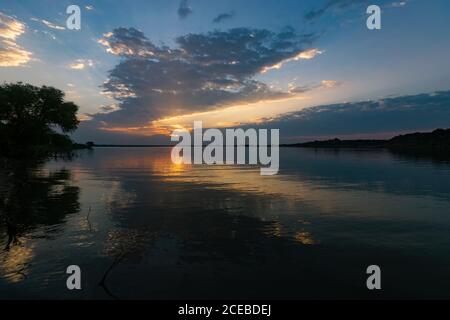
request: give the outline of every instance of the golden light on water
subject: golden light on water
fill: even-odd
[[[0,273],[3,278],[7,281],[11,283],[17,283],[22,281],[26,279],[29,272],[29,265],[34,257],[34,250],[33,246],[27,246],[27,242],[21,239],[20,243],[12,244],[9,250],[4,252],[0,260]]]

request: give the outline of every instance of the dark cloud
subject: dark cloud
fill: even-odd
[[[109,52],[123,58],[110,73],[109,78],[104,85],[104,93],[113,97],[120,102],[120,110],[95,116],[95,120],[103,121],[109,125],[137,126],[162,117],[207,110],[222,106],[243,102],[247,103],[263,100],[277,99],[290,96],[292,92],[271,90],[266,84],[256,80],[254,76],[275,65],[294,59],[309,59],[320,51],[306,50],[315,38],[314,34],[298,35],[293,28],[286,28],[279,33],[274,33],[267,30],[240,28],[223,31],[215,31],[202,34],[189,34],[176,39],[177,47],[156,46],[138,30],[119,28],[104,36],[100,41]]]
[[[250,127],[273,129],[272,128],[280,129],[281,143],[289,143],[319,139],[326,139],[335,137],[344,138],[349,137],[353,138],[362,137],[390,137],[397,133],[433,130],[437,128],[450,128],[450,91],[442,91],[430,94],[422,94],[383,99],[379,100],[325,105],[308,108],[297,112],[286,114],[278,118],[269,120]],[[169,144],[169,138],[163,136],[149,137],[126,135],[119,133],[99,131],[87,121],[82,123],[76,134],[77,141],[86,141],[95,137],[96,141],[103,143]]]
[[[100,107],[100,109],[101,111],[106,113],[114,111],[118,109],[117,105],[104,105]],[[86,114],[91,117],[96,115],[94,114]]]
[[[105,34],[98,42],[106,47],[108,52],[115,55],[135,57],[137,56],[144,57],[148,57],[152,56],[157,49],[145,36],[142,32],[134,28],[117,28],[112,32]]]
[[[316,9],[310,11],[305,14],[305,19],[310,22],[314,22],[329,12],[341,11],[353,8],[361,8],[361,14],[365,14],[366,12],[365,8],[369,5],[374,4],[381,6],[385,8],[400,8],[406,6],[409,0],[396,1],[388,0],[380,0],[376,2],[378,3],[373,3],[367,0],[327,0],[324,5]]]
[[[385,132],[405,132],[450,127],[450,91],[444,91],[431,94],[422,94],[383,99],[381,100],[347,103],[319,106],[288,114],[260,125],[266,128],[279,128],[281,136],[285,141],[300,140],[308,140],[312,137],[339,137],[349,135],[373,135]]]
[[[219,23],[225,21],[223,20],[228,20],[233,18],[235,16],[235,12],[233,11],[226,13],[222,13],[217,16],[217,17],[213,19],[213,23]]]
[[[327,0],[323,6],[317,9],[307,12],[305,16],[305,19],[312,22],[318,19],[324,15],[326,13],[331,10],[335,10],[337,9],[339,10],[346,9],[354,5],[363,5],[367,3],[367,1],[363,0]]]
[[[188,0],[182,0],[180,3],[178,10],[178,16],[182,19],[186,18],[188,16],[193,13],[193,11],[191,7],[189,5]]]

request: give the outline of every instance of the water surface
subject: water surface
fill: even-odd
[[[258,166],[191,166],[171,163],[169,148],[97,148],[92,151],[80,151],[73,159],[57,159],[41,163],[8,162],[3,164],[0,173],[1,204],[0,249],[0,298],[121,299],[269,298],[274,299],[353,298],[450,298],[450,164],[444,161],[395,155],[387,151],[280,149],[280,173],[275,176],[261,176]],[[366,267],[374,263],[382,268],[382,291],[373,292],[366,289]],[[66,268],[74,263],[82,269],[82,291],[66,290]]]

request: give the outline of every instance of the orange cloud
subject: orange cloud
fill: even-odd
[[[305,51],[300,52],[299,54],[291,58],[282,61],[276,64],[271,66],[265,67],[261,70],[261,73],[265,73],[271,70],[276,69],[280,69],[284,64],[289,62],[292,61],[304,60],[308,60],[312,59],[318,55],[324,53],[315,47],[314,49],[310,49]]]
[[[94,62],[91,60],[90,59],[86,60],[82,59],[77,59],[76,61],[69,65],[69,68],[75,70],[82,70],[86,68],[87,67],[92,67],[94,66]]]
[[[15,42],[16,38],[23,34],[26,28],[25,24],[19,21],[12,17],[6,15],[0,12],[0,67],[16,67],[24,65],[30,61],[32,53],[26,50],[21,47]]]
[[[289,105],[289,103],[297,103],[305,98],[299,95],[296,95],[289,98],[266,101],[261,101],[256,103],[242,104],[225,107],[218,109],[209,111],[186,114],[178,116],[162,118],[157,120],[151,121],[148,125],[131,127],[108,127],[106,124],[100,128],[102,131],[116,132],[127,134],[151,136],[154,135],[164,135],[169,136],[175,129],[185,129],[190,130],[194,121],[203,120],[204,127],[217,128],[237,127],[242,125],[251,124],[256,124],[276,116],[281,112],[280,107],[284,105]],[[233,121],[226,121],[223,119],[233,119]]]

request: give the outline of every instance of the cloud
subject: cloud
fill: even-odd
[[[100,108],[101,111],[105,113],[107,113],[115,111],[121,108],[117,105],[119,104],[112,104],[110,105],[102,105]]]
[[[15,42],[16,38],[23,34],[26,28],[25,24],[18,20],[12,17],[6,15],[0,12],[0,67],[15,67],[22,66],[29,62],[31,58],[32,53],[26,50],[21,47]]]
[[[449,127],[450,111],[450,91],[441,91],[436,93],[405,96],[374,100],[318,106],[287,114],[277,118],[261,124],[262,127],[279,128],[284,139],[291,137],[298,140],[305,140],[323,137],[329,138],[334,137],[344,137],[349,135],[358,136],[368,136],[386,132],[404,132],[433,129],[441,127]]]
[[[29,62],[31,58],[32,53],[23,49],[12,41],[4,40],[0,42],[0,67],[15,67],[22,66]]]
[[[25,28],[26,28],[25,24],[14,18],[6,15],[1,12],[0,13],[0,37],[4,39],[13,40],[14,40],[25,32]]]
[[[305,18],[307,20],[311,22],[316,20],[320,18],[329,11],[338,9],[343,10],[341,9],[346,9],[354,5],[360,4],[360,5],[365,3],[368,1],[354,0],[327,0],[325,4],[321,7],[317,9],[312,10],[306,13]]]
[[[227,20],[231,19],[235,16],[235,12],[233,11],[226,13],[222,13],[218,15],[218,16],[213,19],[213,23],[219,23],[224,21]]]
[[[338,81],[334,80],[322,80],[321,85],[323,86],[321,87],[330,88],[334,88],[340,86],[342,83]]]
[[[105,46],[107,51],[123,58],[109,74],[109,78],[103,85],[103,93],[120,101],[120,109],[105,115],[97,115],[94,120],[103,121],[111,126],[134,126],[145,125],[154,120],[182,114],[209,110],[232,105],[292,97],[292,92],[271,89],[268,85],[253,78],[267,68],[290,60],[309,59],[315,56],[310,49],[306,49],[317,36],[311,34],[303,35],[297,34],[291,27],[277,33],[259,29],[239,28],[223,31],[215,31],[202,34],[189,34],[176,39],[177,47],[157,46],[145,37],[143,33],[135,29],[119,28],[105,35],[99,42]]]
[[[44,19],[40,20],[36,18],[31,18],[32,21],[39,22],[43,24],[49,28],[56,30],[65,30],[65,27],[60,26],[52,23]]]
[[[281,143],[292,143],[304,141],[338,138],[356,139],[361,138],[369,139],[374,137],[383,138],[388,138],[401,133],[420,131],[429,131],[439,128],[448,128],[450,116],[450,90],[439,92],[365,101],[316,106],[280,116],[274,119],[268,119],[257,124],[250,124],[252,128],[280,129]],[[80,141],[87,141],[94,136],[96,140],[104,143],[169,144],[169,138],[161,136],[153,137],[144,137],[132,134],[123,134],[129,132],[113,129],[109,131],[98,131],[94,125],[88,121],[82,124],[77,132]],[[137,134],[141,128],[137,127]]]
[[[304,60],[308,60],[312,59],[318,55],[323,53],[323,52],[316,48],[312,48],[314,49],[309,49],[301,52],[297,55],[293,57],[290,57],[275,64],[264,68],[261,71],[261,73],[265,73],[271,70],[275,69],[279,69],[286,63],[292,61]]]
[[[330,12],[340,11],[359,6],[363,7],[373,3],[367,0],[327,0],[324,5],[316,9],[309,11],[305,15],[305,20],[311,22],[315,22],[323,16]],[[396,1],[392,2],[391,0],[380,0],[378,5],[382,5],[388,8],[400,8],[406,6],[409,0]]]
[[[342,84],[341,82],[334,80],[322,80],[320,83],[312,85],[300,86],[296,86],[292,84],[289,85],[289,92],[294,94],[297,93],[299,94],[318,89],[326,89],[335,88],[341,86]]]
[[[95,8],[91,5],[87,5],[85,6],[86,10],[90,11],[94,9]]]
[[[94,62],[92,60],[88,59],[78,59],[69,65],[70,70],[71,69],[76,70],[82,70],[88,67],[92,67],[94,66]]]
[[[136,29],[132,28],[118,28],[111,32],[104,34],[102,38],[97,41],[108,49],[105,50],[112,54],[120,56],[125,56],[134,57],[138,56],[143,58],[148,57],[154,56],[157,49],[145,36],[142,32]]]
[[[193,12],[192,8],[189,5],[188,0],[182,0],[180,3],[178,10],[178,15],[180,19],[183,19],[192,14]]]
[[[406,0],[402,0],[404,1],[395,1],[387,5],[386,7],[391,8],[400,8],[405,7],[408,3],[408,1]]]
[[[49,37],[53,40],[56,40],[57,39],[55,35],[50,32],[49,32],[45,30],[33,30],[34,33],[36,33],[40,32],[45,35]]]

